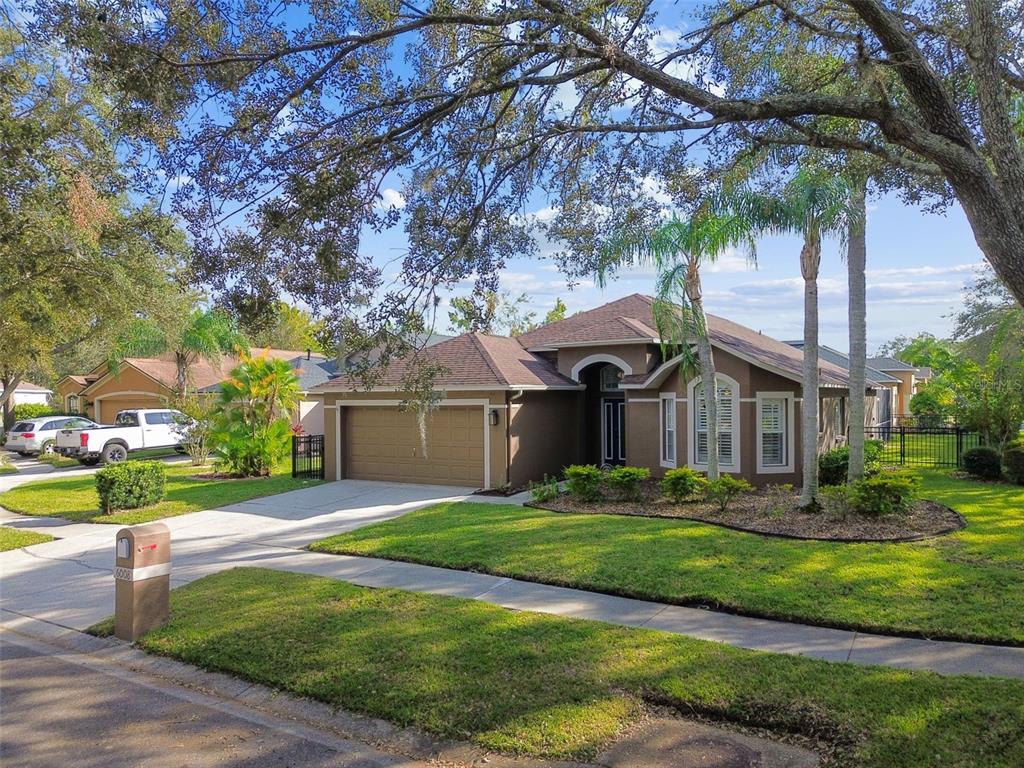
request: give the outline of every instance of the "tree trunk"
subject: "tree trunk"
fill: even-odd
[[[177,393],[179,397],[183,398],[187,396],[187,388],[189,363],[186,354],[181,352],[175,352],[176,374],[176,381]]]
[[[802,438],[802,486],[800,507],[816,506],[818,485],[818,441],[819,427],[818,404],[819,399],[818,348],[818,291],[817,280],[820,263],[821,239],[815,235],[807,235],[801,254],[801,269],[804,282],[804,334],[801,420]]]
[[[853,482],[862,478],[864,471],[866,360],[866,194],[867,179],[862,177],[854,182],[851,198],[851,205],[854,214],[850,219],[847,248],[848,286],[849,362],[850,397],[848,442],[849,452],[848,481]]]
[[[708,448],[707,475],[710,480],[718,479],[720,474],[719,463],[718,403],[715,368],[706,315],[702,304],[702,289],[697,261],[691,260],[686,276],[685,288],[693,317],[697,327],[696,342],[701,375],[701,385],[704,396],[707,420],[707,442]],[[695,407],[693,411],[696,417],[699,408]],[[694,446],[694,459],[697,455],[696,445]]]
[[[2,421],[3,433],[6,434],[14,424],[14,403],[13,399],[14,393],[17,388],[23,380],[23,375],[19,373],[9,373],[0,378],[0,386],[2,386],[2,392],[0,392],[0,410],[2,410]]]

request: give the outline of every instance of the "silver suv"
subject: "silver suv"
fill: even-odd
[[[17,422],[8,433],[5,446],[7,450],[14,451],[23,456],[53,452],[57,433],[62,430],[92,428],[99,425],[89,419],[79,416],[57,416],[35,417],[34,418]]]

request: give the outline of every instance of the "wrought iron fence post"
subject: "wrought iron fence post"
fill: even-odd
[[[297,434],[292,436],[291,451],[291,465],[292,469],[291,476],[293,479],[297,477],[297,446],[298,438]]]
[[[905,425],[901,422],[899,427],[900,437],[900,465],[906,465],[906,459]]]
[[[961,461],[963,449],[963,431],[961,425],[956,425],[956,466],[961,468]]]

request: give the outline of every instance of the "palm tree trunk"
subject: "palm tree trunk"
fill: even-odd
[[[867,179],[862,177],[853,184],[851,199],[852,215],[849,219],[847,253],[848,281],[848,315],[850,360],[849,371],[850,388],[849,429],[848,442],[849,448],[848,482],[853,482],[862,478],[864,471],[866,364],[866,194]]]
[[[697,261],[691,257],[691,261],[686,273],[686,283],[685,288],[696,328],[696,343],[701,374],[701,385],[703,390],[707,421],[707,475],[710,480],[718,479],[720,474],[719,465],[718,402],[716,380],[716,372],[706,316],[702,301],[702,289]],[[693,408],[694,415],[698,414],[698,408]],[[694,459],[698,455],[694,446]]]
[[[802,274],[804,281],[804,335],[801,420],[802,440],[802,489],[800,503],[802,507],[814,506],[817,500],[818,478],[819,391],[818,308],[818,289],[817,280],[820,263],[820,238],[814,235],[807,235],[800,256]]]
[[[178,396],[184,398],[187,394],[187,386],[189,362],[185,353],[179,351],[175,352],[176,372],[176,384]]]

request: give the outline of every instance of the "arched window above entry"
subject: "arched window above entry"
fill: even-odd
[[[614,355],[603,353],[599,353],[586,356],[575,364],[571,370],[571,377],[574,381],[579,382],[583,370],[589,366],[598,363],[609,363],[619,368],[623,374],[628,375],[633,373],[632,367],[622,359]]]

